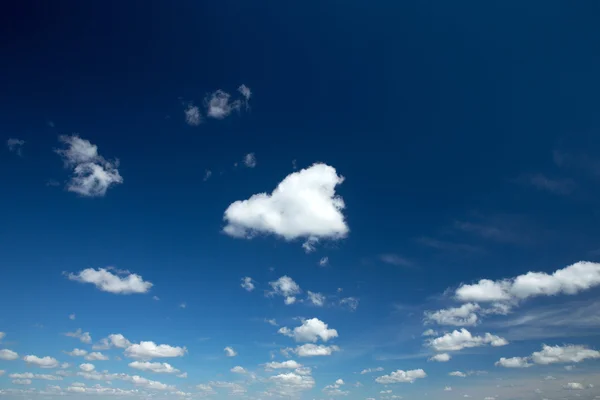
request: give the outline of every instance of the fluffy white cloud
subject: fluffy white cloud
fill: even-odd
[[[82,343],[86,343],[87,344],[91,343],[92,339],[89,333],[90,332],[84,332],[80,329],[78,329],[74,332],[69,332],[65,333],[65,336],[71,337],[79,339]]]
[[[473,326],[477,325],[478,317],[476,313],[480,308],[479,304],[471,303],[466,303],[459,307],[439,310],[435,312],[425,312],[426,321],[430,322],[434,322],[440,325],[465,326]]]
[[[445,335],[428,341],[429,346],[430,346],[437,351],[443,352],[448,351],[457,351],[466,348],[478,347],[488,345],[488,344],[495,347],[507,345],[508,341],[501,337],[487,333],[483,336],[473,336],[468,330],[464,329],[454,331]]]
[[[148,371],[156,373],[165,373],[170,374],[179,373],[180,371],[167,363],[151,362],[146,362],[134,361],[129,364],[129,367],[144,371]]]
[[[410,370],[406,371],[402,370],[398,370],[393,372],[388,375],[384,375],[379,377],[375,379],[376,382],[382,384],[407,383],[412,383],[417,379],[421,379],[427,376],[424,370],[420,369],[415,370]]]
[[[468,375],[460,371],[454,371],[447,374],[450,376],[459,377],[463,378],[467,376]]]
[[[225,355],[228,357],[232,357],[237,356],[237,352],[231,347],[228,346],[224,348]]]
[[[249,292],[255,289],[255,286],[251,277],[246,277],[242,278],[242,283],[240,286]]]
[[[22,149],[26,141],[15,138],[9,138],[7,141],[7,146],[9,150],[10,151],[15,153],[20,156],[22,156]]]
[[[268,391],[269,394],[274,394],[280,397],[289,398],[293,398],[297,397],[299,392],[312,389],[315,385],[315,382],[313,377],[309,375],[301,375],[292,372],[271,376],[268,380],[275,384],[274,388]]]
[[[230,369],[230,371],[234,373],[242,374],[246,374],[248,372],[242,367],[240,366],[236,366]]]
[[[270,362],[265,364],[265,370],[270,371],[268,370],[281,369],[295,369],[300,368],[303,366],[302,365],[293,360],[286,360],[288,361],[280,362]]]
[[[259,233],[268,233],[280,236],[287,240],[312,237],[317,238],[344,238],[349,231],[342,212],[345,206],[343,199],[335,194],[335,187],[343,182],[344,178],[338,175],[334,167],[318,163],[310,167],[288,175],[271,194],[263,193],[254,195],[247,200],[233,202],[225,211],[224,219],[227,223],[223,230],[227,234],[234,237],[249,238]]]
[[[62,156],[66,167],[71,168],[73,174],[67,186],[68,190],[87,197],[93,197],[104,196],[108,188],[116,184],[121,184],[123,180],[118,171],[118,161],[108,161],[98,154],[98,150],[96,146],[76,135],[68,136],[59,136],[60,141],[68,147],[55,151]]]
[[[244,156],[243,162],[245,166],[249,168],[253,168],[256,166],[257,162],[256,157],[254,153],[249,153]]]
[[[0,352],[0,359],[3,360],[7,360],[12,361],[10,360],[15,360],[19,357],[17,353],[11,350],[7,349],[1,349]]]
[[[185,119],[186,123],[191,126],[197,126],[201,124],[202,120],[202,116],[199,107],[192,105],[194,104],[189,104],[185,110],[184,109]]]
[[[301,357],[326,356],[330,356],[333,352],[341,350],[339,347],[334,345],[330,346],[322,345],[317,345],[310,343],[309,343],[299,346],[294,349],[286,349],[286,352],[292,352],[296,354]]]
[[[128,357],[142,359],[162,358],[179,357],[184,356],[187,351],[186,347],[175,347],[165,344],[158,345],[151,341],[143,341],[138,344],[132,344],[125,349],[125,355]]]
[[[494,364],[497,366],[499,366],[507,368],[526,368],[532,366],[532,364],[528,362],[528,358],[524,357],[518,357],[506,358],[502,357],[501,359]]]
[[[88,363],[84,363],[79,365],[80,370],[84,371],[85,372],[91,372],[95,370],[95,366],[92,364]]]
[[[316,318],[305,320],[302,321],[302,325],[291,330],[287,327],[283,327],[279,329],[278,333],[294,338],[298,342],[317,342],[319,338],[325,342],[331,339],[338,337],[338,332],[334,329],[329,329],[327,324]]]
[[[579,345],[551,346],[543,345],[542,350],[538,352],[534,352],[531,356],[532,361],[538,364],[569,363],[577,363],[587,359],[596,359],[600,358],[600,351],[593,350]]]
[[[273,290],[267,294],[270,296],[279,295],[284,297],[284,302],[286,305],[293,304],[296,300],[295,295],[296,295],[302,292],[298,284],[291,278],[287,276],[283,276],[278,279],[269,283]]]
[[[339,389],[346,383],[341,379],[337,379],[334,384],[325,386],[323,390],[324,393],[330,396],[341,396],[348,395],[350,391],[346,391]]]
[[[169,385],[156,381],[150,380],[136,375],[128,377],[126,380],[129,381],[135,385],[149,389],[158,390],[175,390],[174,386]]]
[[[448,362],[451,358],[451,356],[447,353],[441,353],[435,355],[428,359],[431,361],[442,362]]]
[[[153,284],[144,280],[140,275],[129,273],[122,277],[114,274],[103,268],[95,269],[89,268],[83,270],[76,274],[71,273],[67,274],[68,278],[75,281],[94,284],[99,290],[116,294],[122,294],[145,293],[149,291]]]
[[[85,359],[89,361],[104,361],[109,359],[109,357],[99,352],[92,352],[85,356]]]
[[[88,352],[85,350],[75,348],[70,352],[65,353],[69,355],[72,356],[85,356]]]
[[[384,370],[384,368],[382,367],[377,367],[375,368],[371,368],[365,369],[360,372],[360,374],[366,374],[374,372],[380,372]]]
[[[496,302],[523,300],[535,296],[549,296],[561,294],[573,295],[600,285],[600,263],[581,261],[558,270],[551,274],[540,272],[529,272],[511,279],[496,281],[484,279],[475,284],[467,285],[462,285],[457,289],[455,294],[457,299],[463,301]]]
[[[91,347],[95,350],[106,350],[114,347],[117,348],[128,348],[132,343],[121,334],[110,334],[107,338],[103,338],[96,344]]]
[[[56,368],[59,366],[59,362],[54,358],[47,356],[41,358],[34,355],[27,355],[22,359],[28,364],[37,366],[41,368]]]
[[[230,115],[234,111],[239,111],[243,103],[243,100],[231,100],[231,95],[223,90],[217,90],[210,95],[205,99],[206,111],[207,116],[216,119],[223,119]]]
[[[325,304],[325,297],[323,294],[314,292],[308,291],[307,294],[308,299],[310,303],[316,306],[321,307]]]

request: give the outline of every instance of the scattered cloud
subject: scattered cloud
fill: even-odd
[[[56,368],[60,365],[58,361],[54,358],[47,356],[41,358],[34,355],[26,355],[23,359],[27,364],[35,366],[42,368]]]
[[[442,362],[448,362],[451,358],[451,356],[447,353],[441,353],[435,355],[428,359],[431,361]]]
[[[167,363],[154,362],[142,361],[136,361],[129,363],[129,367],[143,371],[147,371],[156,373],[175,374],[179,373],[180,371]]]
[[[251,277],[245,277],[243,278],[242,279],[242,283],[240,286],[249,292],[253,291],[255,288],[255,286]]]
[[[449,376],[465,378],[468,375],[460,371],[453,371],[448,374]]]
[[[242,105],[247,105],[247,100],[244,96],[244,100],[240,99],[232,100],[230,94],[220,89],[209,95],[205,98],[206,113],[208,117],[216,119],[223,119],[230,115],[233,111],[240,111]],[[248,95],[250,94],[250,90],[244,86],[247,90]]]
[[[95,366],[92,364],[88,363],[84,363],[79,365],[79,369],[85,372],[92,372],[94,369],[95,371]]]
[[[18,156],[22,156],[22,149],[26,141],[14,138],[9,138],[7,141],[7,146],[10,152],[15,152]]]
[[[567,195],[571,193],[575,190],[576,186],[575,182],[570,179],[555,179],[549,178],[543,174],[539,173],[534,174],[525,174],[520,176],[517,180],[518,183],[534,187],[538,189],[559,195]]]
[[[243,84],[238,87],[238,90],[246,100],[247,101],[249,100],[252,94],[251,89],[245,85]]]
[[[74,314],[70,314],[69,317],[70,320],[74,320],[76,319],[76,315]]]
[[[329,265],[329,257],[324,257],[319,260],[319,266],[324,267],[328,265]]]
[[[476,313],[480,308],[478,304],[472,303],[466,303],[459,307],[439,310],[435,312],[425,312],[425,321],[430,323],[434,322],[440,325],[463,326],[475,326],[478,322],[478,317]]]
[[[474,336],[466,329],[462,328],[461,330],[455,330],[440,337],[433,339],[427,340],[428,345],[437,351],[444,352],[461,350],[465,348],[479,347],[489,345],[496,347],[507,345],[508,341],[501,337],[487,333],[483,336]]]
[[[85,359],[89,361],[104,361],[109,359],[109,357],[99,352],[91,352],[85,356]]]
[[[293,279],[288,276],[283,276],[278,279],[269,283],[273,291],[267,292],[268,296],[278,295],[284,297],[284,301],[287,305],[295,303],[296,299],[295,296],[301,293],[300,287]]]
[[[241,374],[245,374],[249,372],[241,366],[236,366],[232,368],[231,367],[230,372]]]
[[[534,365],[528,362],[528,358],[524,357],[518,357],[506,358],[502,357],[499,361],[494,364],[497,366],[501,366],[507,368],[526,368],[531,366]]]
[[[379,256],[379,258],[382,262],[396,266],[411,267],[415,265],[410,261],[405,258],[400,256],[396,254],[393,254],[389,253],[391,254],[383,254]]]
[[[377,368],[372,368],[364,369],[359,373],[365,375],[366,374],[374,372],[380,372],[384,370],[384,368],[382,367],[375,367]]]
[[[275,319],[265,319],[265,323],[266,322],[271,325],[274,326],[279,326]]]
[[[0,349],[0,359],[10,361],[18,359],[18,353],[8,349]]]
[[[234,357],[238,355],[238,353],[231,347],[228,346],[224,348],[225,355],[228,357]]]
[[[125,354],[127,357],[141,359],[163,358],[178,357],[184,356],[187,352],[186,347],[177,347],[164,344],[158,345],[151,341],[143,341],[138,344],[132,344],[125,349]]]
[[[83,356],[87,355],[88,352],[85,350],[74,348],[71,352],[67,352],[68,355],[73,356],[83,357]]]
[[[432,329],[428,329],[422,333],[422,336],[426,337],[431,336],[437,336],[438,334],[438,332]]]
[[[402,370],[398,370],[393,372],[388,375],[384,375],[379,377],[375,379],[376,382],[382,384],[408,383],[413,383],[415,380],[424,378],[427,376],[424,370],[420,369],[415,370],[410,370],[406,371]]]
[[[340,348],[334,345],[330,346],[322,345],[318,345],[310,343],[306,344],[302,345],[295,348],[290,348],[284,349],[284,353],[292,352],[300,357],[326,356],[328,356],[335,352],[340,350]]]
[[[185,110],[184,109],[185,119],[186,123],[191,126],[199,126],[202,122],[202,116],[199,107],[192,105],[194,104],[189,104]]]
[[[69,332],[65,333],[65,336],[71,337],[79,339],[82,343],[84,343],[88,344],[92,342],[92,339],[89,332],[83,332],[80,328],[73,332]]]
[[[95,285],[99,290],[116,294],[124,294],[147,293],[154,284],[146,281],[139,275],[130,273],[122,277],[111,273],[108,269],[100,268],[98,270],[91,268],[87,268],[76,274],[71,273],[67,274],[68,279],[84,283],[90,283]]]
[[[203,181],[207,181],[212,175],[212,171],[210,170],[205,170],[205,175],[204,173]]]
[[[349,308],[351,311],[355,311],[358,307],[359,303],[359,299],[358,299],[354,297],[348,297],[346,298],[341,298],[339,302],[341,306],[345,306]]]
[[[123,183],[123,179],[119,173],[118,168],[119,164],[118,160],[112,161],[107,160],[98,154],[98,150],[96,145],[91,144],[88,140],[82,139],[78,135],[68,136],[63,135],[58,138],[67,147],[64,149],[57,149],[55,152],[62,156],[66,167],[72,170],[72,176],[67,186],[67,190],[71,191],[85,197],[103,197],[110,186]]]
[[[325,296],[319,293],[308,291],[307,294],[309,302],[313,305],[320,307],[324,306],[325,302]]]
[[[287,327],[283,327],[278,330],[278,333],[291,337],[297,342],[316,342],[320,339],[325,342],[331,339],[338,337],[338,332],[334,329],[330,329],[326,323],[316,318],[305,320],[302,321],[302,325],[291,330]]]
[[[308,168],[288,175],[271,194],[263,193],[254,195],[247,200],[234,202],[225,210],[224,219],[227,223],[223,230],[228,235],[240,238],[251,238],[257,234],[272,234],[288,240],[313,237],[337,239],[345,237],[349,231],[342,212],[345,206],[343,199],[335,194],[335,187],[343,182],[344,178],[338,175],[333,167],[318,163]]]
[[[249,168],[253,168],[256,166],[257,162],[256,157],[254,153],[249,153],[244,156],[243,162],[245,166]]]
[[[278,369],[295,369],[300,368],[303,366],[302,365],[293,360],[286,360],[288,361],[280,362],[270,362],[265,364],[265,370],[268,371]]]

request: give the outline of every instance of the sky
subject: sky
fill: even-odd
[[[176,1],[23,1],[4,4],[0,10],[0,181],[2,216],[0,235],[0,398],[13,399],[371,399],[592,400],[600,397],[600,72],[598,48],[600,3],[593,1],[442,1],[368,2],[355,0],[310,2]]]

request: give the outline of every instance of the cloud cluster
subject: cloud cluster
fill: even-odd
[[[151,341],[143,341],[138,344],[132,344],[125,349],[125,354],[127,357],[147,360],[154,358],[162,358],[181,357],[185,355],[187,351],[186,347],[176,347],[165,344],[158,345]]]
[[[437,351],[444,352],[461,350],[465,348],[479,347],[489,345],[496,347],[508,345],[508,341],[501,337],[487,333],[483,336],[473,336],[468,330],[464,329],[459,330],[455,330],[440,337],[428,340],[428,345]]]
[[[580,345],[571,345],[557,346],[542,345],[542,350],[534,353],[527,357],[501,358],[495,365],[509,368],[522,368],[529,367],[535,364],[545,365],[559,363],[578,363],[588,359],[600,359],[600,352]]]
[[[293,279],[288,276],[283,276],[278,279],[269,283],[273,291],[266,293],[270,296],[276,295],[283,296],[285,304],[288,305],[292,304],[296,302],[296,298],[295,296],[301,293],[300,287]]]
[[[388,375],[384,375],[379,377],[375,379],[376,382],[382,384],[407,383],[413,383],[415,380],[425,378],[427,375],[424,370],[420,369],[415,370],[410,370],[406,371],[402,370],[398,370],[393,372]]]
[[[65,333],[65,336],[71,337],[79,339],[82,343],[84,343],[88,344],[92,342],[92,340],[91,336],[89,332],[83,332],[80,328],[73,332],[69,332]]]
[[[100,268],[98,270],[91,268],[87,268],[76,274],[70,273],[66,276],[71,280],[86,283],[90,283],[96,286],[99,290],[116,294],[124,294],[147,293],[153,285],[151,282],[146,281],[139,275],[128,272],[125,276],[121,276],[111,273],[108,269]]]
[[[302,325],[297,327],[292,330],[286,327],[283,327],[278,330],[278,333],[291,337],[297,342],[316,342],[320,339],[325,342],[333,338],[338,337],[338,332],[334,329],[330,329],[326,323],[316,318],[305,320],[302,321]]]
[[[67,185],[67,190],[71,191],[86,197],[100,197],[105,195],[108,188],[114,185],[123,183],[123,179],[119,173],[118,168],[119,164],[118,160],[112,161],[107,160],[98,154],[97,146],[92,144],[88,140],[82,139],[78,135],[69,136],[63,135],[58,138],[67,147],[63,149],[57,149],[56,152],[62,156],[66,167],[72,169],[72,175],[70,180]]]
[[[241,97],[233,100],[232,95],[220,89],[208,94],[205,98],[203,103],[205,111],[206,117],[220,120],[225,118],[234,112],[239,112],[244,108],[248,109],[250,100],[252,93],[250,88],[243,84],[238,87],[237,91]],[[193,126],[197,126],[201,124],[204,119],[200,108],[192,103],[188,103],[184,111],[185,120],[188,125]]]

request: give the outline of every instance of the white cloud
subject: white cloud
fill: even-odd
[[[207,109],[206,113],[208,117],[219,119],[223,119],[230,115],[234,111],[239,111],[242,104],[242,100],[237,100],[231,101],[231,95],[227,93],[222,90],[217,90],[210,95],[206,97],[205,104]]]
[[[68,273],[68,278],[75,281],[94,284],[99,290],[116,294],[122,294],[145,293],[149,291],[153,284],[144,280],[140,275],[130,273],[126,276],[121,277],[112,273],[103,267],[97,270],[92,268],[81,270],[78,274]]]
[[[95,366],[92,364],[88,363],[84,363],[79,365],[80,370],[84,371],[85,372],[91,372],[95,370]]]
[[[91,343],[92,339],[89,333],[90,332],[82,332],[82,330],[78,328],[75,332],[71,332],[65,333],[65,336],[71,337],[79,339],[82,343],[86,343],[87,344]]]
[[[473,336],[468,330],[464,329],[454,331],[437,338],[428,340],[428,345],[437,351],[445,352],[446,351],[457,351],[466,348],[478,347],[488,345],[496,347],[507,345],[508,341],[505,339],[498,336],[487,333],[483,336]]]
[[[582,390],[586,388],[583,385],[583,384],[575,382],[569,382],[565,387],[566,389],[573,390]]]
[[[95,350],[105,350],[109,349],[113,347],[120,348],[126,348],[130,346],[131,342],[125,338],[122,334],[110,334],[107,338],[103,338],[96,344],[91,347]]]
[[[374,372],[380,372],[384,370],[384,368],[382,367],[375,367],[377,368],[372,368],[364,369],[359,373],[362,374],[366,374]]]
[[[278,333],[294,338],[296,342],[316,342],[320,339],[325,342],[333,338],[338,337],[338,332],[334,329],[329,329],[327,324],[316,318],[305,320],[302,321],[302,325],[291,330],[287,327],[283,327],[279,329]]]
[[[317,163],[308,168],[288,175],[271,194],[263,193],[254,195],[247,200],[234,202],[225,210],[224,219],[227,223],[223,230],[228,235],[241,238],[250,238],[259,233],[272,234],[291,240],[304,237],[327,238],[337,239],[345,237],[349,231],[342,212],[345,206],[342,198],[335,195],[335,187],[343,182],[344,178],[337,175],[335,168],[324,164]]]
[[[553,346],[543,345],[541,351],[535,352],[531,355],[531,359],[537,364],[569,363],[577,363],[587,359],[596,359],[600,358],[600,352],[595,350],[590,349],[583,346],[577,345]]]
[[[249,168],[253,168],[256,166],[257,162],[256,157],[254,153],[248,153],[250,154],[246,154],[243,160],[245,166]]]
[[[355,311],[357,308],[359,304],[359,299],[358,299],[354,297],[346,297],[348,298],[343,298],[339,300],[340,305],[345,306],[347,306],[351,311]]]
[[[468,375],[460,371],[454,371],[447,374],[450,376],[459,377],[463,378],[467,376]]]
[[[67,145],[67,149],[60,149],[55,151],[63,157],[66,167],[72,168],[73,175],[70,180],[67,186],[68,190],[87,197],[100,197],[105,195],[109,187],[116,184],[121,184],[123,180],[118,171],[118,161],[108,161],[98,154],[98,150],[96,146],[76,135],[70,136],[59,136],[60,141]]]
[[[138,344],[132,344],[125,349],[125,356],[132,358],[145,359],[179,357],[184,356],[187,351],[186,347],[175,347],[165,344],[158,345],[151,341],[143,341]]]
[[[294,349],[285,349],[294,353],[301,357],[326,356],[330,356],[333,352],[341,350],[340,348],[334,345],[330,346],[321,345],[317,345],[310,343],[309,343],[299,346]]]
[[[278,324],[276,320],[274,319],[265,319],[265,323],[266,322],[271,325],[274,326],[278,326]]]
[[[144,371],[148,371],[156,373],[163,373],[172,374],[179,373],[180,371],[167,363],[152,362],[148,362],[134,361],[129,364],[129,367]]]
[[[446,386],[444,389],[444,391],[452,391],[452,387]]]
[[[70,352],[65,353],[71,356],[80,356],[78,357],[85,356],[88,352],[85,350],[79,349],[75,348]]]
[[[47,380],[52,381],[63,380],[63,378],[59,376],[48,374],[34,374],[30,372],[26,372],[28,373],[14,373],[9,375],[10,378],[17,379],[34,379]]]
[[[302,245],[302,247],[307,254],[310,253],[314,252],[316,249],[316,245],[318,244],[319,240],[317,237],[313,236],[309,236]]]
[[[300,368],[303,366],[302,365],[293,360],[286,360],[288,361],[280,362],[270,362],[265,364],[265,370],[270,371],[268,370],[281,369],[295,369]]]
[[[212,171],[211,170],[207,170],[206,169],[205,174],[203,178],[203,181],[207,181],[212,175]]]
[[[2,360],[6,360],[10,361],[15,360],[19,357],[17,353],[11,350],[7,349],[1,349],[0,352],[0,359]]]
[[[448,362],[451,358],[451,356],[447,353],[441,353],[433,356],[429,359],[430,361],[443,362]]]
[[[251,277],[246,277],[242,278],[242,283],[240,286],[249,292],[255,289],[255,286]]]
[[[158,301],[161,299],[159,297],[155,295],[154,297],[153,295],[153,300]]]
[[[225,355],[228,357],[232,357],[237,356],[237,352],[231,347],[228,346],[224,348]]]
[[[200,112],[199,107],[192,105],[194,104],[189,104],[187,108],[184,110],[185,118],[186,123],[191,126],[197,126],[201,124],[202,122],[202,116]]]
[[[344,385],[346,383],[341,379],[337,379],[334,384],[325,386],[323,390],[324,393],[331,396],[341,396],[348,395],[350,391],[345,391],[340,389],[340,387]]]
[[[12,380],[13,385],[14,384],[21,385],[31,385],[32,381],[29,379],[14,379],[16,380]]]
[[[109,357],[99,352],[92,352],[85,356],[85,359],[89,361],[104,361],[109,359]]]
[[[246,100],[247,102],[250,98],[252,93],[250,88],[243,84],[238,87],[238,90]]]
[[[7,141],[7,146],[9,150],[10,151],[15,153],[20,156],[22,156],[22,149],[26,141],[14,138],[9,138]]]
[[[271,392],[280,397],[289,398],[293,398],[297,397],[299,392],[312,389],[315,385],[315,382],[313,377],[309,375],[301,375],[291,372],[287,373],[284,373],[270,377],[269,380],[275,384],[275,389]]]
[[[267,294],[270,296],[275,295],[279,295],[285,297],[284,301],[286,305],[293,304],[296,300],[295,295],[296,295],[302,292],[298,284],[291,278],[287,276],[283,276],[278,279],[269,283],[273,290]]]
[[[319,260],[319,266],[324,267],[328,265],[329,263],[329,259],[328,257],[324,257]]]
[[[230,369],[231,372],[241,374],[246,374],[247,372],[243,367],[239,366],[236,366]]]
[[[476,313],[480,308],[478,304],[472,303],[466,303],[459,307],[439,310],[435,312],[425,312],[425,319],[429,322],[434,322],[440,325],[465,326],[473,326],[477,325],[478,317]]]
[[[41,368],[56,368],[59,366],[59,362],[54,358],[47,356],[41,358],[34,355],[26,355],[23,359],[26,363],[32,365],[37,366]]]
[[[398,370],[393,372],[388,375],[384,375],[379,377],[375,379],[376,382],[382,384],[407,383],[412,383],[417,379],[421,379],[427,376],[424,370],[420,369],[415,370],[408,370],[410,371]]]
[[[187,372],[185,372],[183,373],[176,375],[178,378],[188,378],[188,376]]]
[[[179,304],[179,308],[185,309],[187,306],[188,305],[184,302]]]
[[[69,317],[70,320],[74,320],[76,319],[76,315],[74,314],[70,314]]]
[[[438,332],[432,329],[428,329],[422,333],[422,336],[428,337],[429,336],[437,336],[438,334]]]
[[[0,332],[0,342],[5,336],[6,338],[6,333],[4,332]]]
[[[518,357],[506,358],[502,357],[501,359],[494,364],[497,366],[501,366],[507,368],[526,368],[531,366],[533,365],[528,362],[528,358],[524,357]]]
[[[456,291],[456,299],[463,301],[498,302],[524,300],[531,297],[540,296],[549,296],[561,294],[573,295],[600,285],[600,263],[581,261],[558,270],[551,274],[540,272],[529,272],[511,279],[496,281],[484,279],[475,284],[467,285],[461,285]]]
[[[307,292],[308,299],[310,303],[316,306],[322,307],[325,303],[325,296],[319,293],[315,293],[310,291]]]

